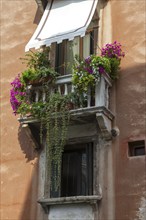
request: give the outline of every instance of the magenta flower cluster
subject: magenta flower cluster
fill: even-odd
[[[12,89],[10,91],[10,101],[13,111],[13,112],[16,116],[17,112],[17,111],[19,107],[21,104],[21,100],[23,100],[26,95],[26,92],[24,92],[24,87],[22,83],[21,84],[20,75],[19,73],[18,75],[11,83]]]
[[[85,59],[85,64],[84,62],[85,65],[83,69],[89,73],[89,74],[93,74],[93,70],[92,66],[90,66],[91,61],[91,57],[90,56]]]
[[[123,53],[121,48],[122,46],[122,45],[116,41],[115,42],[110,44],[106,44],[105,47],[103,47],[101,51],[101,55],[109,58],[113,58],[122,59],[120,58],[125,56],[125,55],[124,51]]]

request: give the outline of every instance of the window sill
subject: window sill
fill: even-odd
[[[54,198],[40,199],[38,200],[38,204],[39,202],[44,209],[46,213],[47,212],[48,214],[48,207],[54,205],[60,205],[71,204],[84,203],[94,205],[99,201],[101,200],[102,196],[100,195],[96,196],[98,195],[94,195],[90,196],[81,196],[65,197]]]

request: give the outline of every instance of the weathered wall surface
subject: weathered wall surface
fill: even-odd
[[[146,89],[146,70],[145,63],[146,53],[145,49],[146,45],[145,33],[146,7],[146,2],[142,0],[117,1],[111,0],[112,24],[112,39],[121,42],[126,55],[122,61],[120,77],[115,86],[116,94],[113,101],[115,114],[116,114],[115,123],[120,129],[120,136],[114,142],[113,147],[115,178],[115,219],[118,220],[142,220],[146,218],[146,156],[128,157],[128,142],[136,140],[145,140],[146,130],[146,99],[145,95]],[[143,210],[145,205],[145,211]]]
[[[31,145],[31,140],[29,140],[24,131],[22,131],[17,120],[17,116],[14,116],[9,102],[9,97],[10,83],[18,73],[19,73],[26,67],[20,62],[19,58],[24,56],[24,47],[31,36],[37,25],[37,18],[39,18],[39,14],[37,13],[37,6],[34,0],[16,1],[15,0],[7,1],[2,0],[0,3],[1,5],[1,55],[1,84],[0,88],[1,106],[1,139],[0,137],[1,145],[1,195],[1,220],[36,220],[37,218],[37,180],[37,164],[38,158]]]
[[[122,43],[123,49],[126,53],[126,57],[122,60],[120,77],[113,87],[112,92],[111,107],[116,116],[114,124],[118,126],[120,130],[120,136],[114,139],[112,143],[101,143],[101,151],[99,161],[101,172],[99,175],[102,187],[103,194],[103,198],[99,206],[99,220],[144,220],[146,215],[145,206],[145,194],[146,178],[145,174],[146,160],[145,156],[133,158],[128,158],[128,141],[135,140],[144,140],[146,132],[145,117],[145,107],[146,103],[145,92],[146,88],[145,71],[145,18],[145,0],[111,0],[105,7],[102,12],[100,40],[100,47],[105,43],[116,40]],[[20,127],[16,117],[12,115],[12,111],[9,102],[9,95],[10,83],[16,75],[24,69],[19,58],[24,56],[24,47],[32,35],[36,27],[40,17],[37,11],[37,6],[34,0],[16,1],[15,0],[7,1],[1,0],[1,32],[2,36],[1,41],[1,133],[1,220],[37,220],[44,219],[40,206],[41,205],[37,205],[38,177],[37,172],[38,156],[31,147],[32,143]]]

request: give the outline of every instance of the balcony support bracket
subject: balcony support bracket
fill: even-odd
[[[96,114],[96,118],[98,125],[100,129],[101,134],[104,139],[107,140],[107,141],[112,139],[111,129],[112,127],[112,118],[109,118],[106,114],[105,116],[104,112],[97,112]]]

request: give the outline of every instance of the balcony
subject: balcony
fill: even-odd
[[[72,109],[70,109],[71,120],[70,124],[83,124],[91,122],[94,120],[97,120],[98,125],[102,134],[105,139],[110,139],[111,137],[111,123],[114,117],[110,110],[109,109],[109,90],[112,85],[111,80],[108,75],[102,75],[100,82],[99,82],[95,85],[95,89],[93,92],[89,87],[87,95],[83,94],[83,97],[78,97],[78,103],[72,106]],[[59,92],[62,96],[64,96],[74,92],[74,87],[72,84],[72,76],[70,75],[63,75],[65,76],[61,76],[57,77],[57,79],[53,88],[49,87],[50,88],[40,85],[28,85],[27,88],[27,92],[28,100],[31,102],[36,102],[42,101],[44,104],[46,101],[47,93]],[[30,116],[29,117],[25,117],[19,118],[19,120],[22,124],[35,123],[39,122],[39,119],[34,118]],[[84,98],[84,103],[80,100]]]

